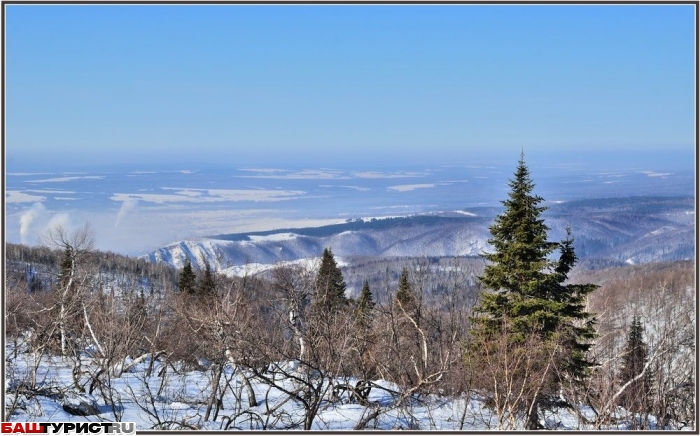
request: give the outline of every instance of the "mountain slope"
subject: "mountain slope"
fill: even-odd
[[[439,212],[400,218],[370,219],[357,219],[335,225],[311,228],[277,230],[244,234],[220,235],[205,239],[182,241],[160,248],[145,257],[152,262],[164,262],[179,268],[183,266],[186,258],[202,268],[205,261],[218,271],[247,264],[268,264],[317,257],[325,247],[330,247],[336,256],[406,256],[410,257],[433,256],[475,256],[489,248],[489,228],[499,211],[491,207],[467,211]],[[557,240],[564,237],[566,227],[571,227],[576,240],[575,245],[579,259],[598,258],[617,263],[639,263],[691,259],[694,253],[694,202],[692,197],[636,197],[632,198],[584,200],[551,205],[545,215],[547,225],[551,228],[550,239]]]

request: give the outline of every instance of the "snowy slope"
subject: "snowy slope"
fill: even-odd
[[[236,267],[240,269],[247,266],[250,270],[255,265],[273,265],[278,263],[318,257],[325,247],[330,247],[337,256],[392,256],[405,257],[442,256],[476,256],[490,249],[487,241],[490,236],[485,225],[483,228],[451,227],[436,229],[411,230],[399,229],[378,233],[346,232],[328,237],[315,237],[298,235],[294,237],[253,241],[228,241],[216,239],[205,239],[181,241],[161,248],[145,256],[150,262],[164,262],[181,269],[187,257],[196,267],[203,268],[205,258],[216,271],[230,270]],[[591,229],[590,237],[577,237],[575,244],[581,259],[592,257],[606,258],[620,262],[640,263],[693,258],[692,230],[686,230],[669,235],[621,238],[600,229]]]
[[[468,211],[438,212],[407,217],[395,217],[380,219],[357,219],[334,225],[314,228],[292,229],[219,236],[214,238],[182,241],[161,248],[145,256],[151,262],[164,262],[179,268],[187,257],[195,265],[202,267],[204,258],[216,271],[255,264],[265,265],[318,257],[326,247],[330,247],[336,256],[475,256],[489,249],[489,228],[499,210],[490,207]],[[567,226],[573,230],[576,252],[580,259],[592,258],[607,259],[614,262],[641,263],[693,259],[695,227],[692,198],[633,198],[629,199],[604,199],[552,204],[546,214],[546,223],[550,228],[550,239],[558,240],[564,237]]]
[[[161,248],[151,253],[146,257],[153,262],[164,262],[179,268],[183,266],[186,258],[199,267],[203,267],[202,259],[206,259],[215,270],[222,271],[228,268],[255,264],[267,265],[288,261],[318,257],[325,247],[331,247],[334,255],[342,257],[355,255],[374,256],[422,256],[428,253],[434,256],[475,256],[487,248],[488,233],[485,225],[473,226],[466,222],[449,221],[445,223],[402,223],[379,230],[372,228],[356,230],[346,230],[326,236],[313,236],[284,232],[261,235],[250,235],[244,240],[230,241],[218,239],[206,239],[183,241]]]
[[[238,370],[231,364],[225,364],[223,376],[230,381],[231,389],[227,389],[222,398],[222,410],[218,415],[205,419],[213,368],[184,371],[176,361],[174,368],[181,369],[162,378],[157,375],[164,365],[162,360],[153,361],[153,372],[148,373],[149,360],[136,364],[127,372],[109,379],[109,383],[91,394],[74,392],[70,360],[45,355],[39,370],[39,394],[29,395],[17,392],[18,383],[29,375],[34,364],[33,353],[19,353],[9,369],[11,381],[6,398],[8,409],[7,422],[134,422],[137,431],[158,430],[300,430],[305,411],[298,401],[288,401],[288,396],[278,388],[272,388],[252,377],[252,386],[260,405],[249,407]],[[467,431],[496,430],[497,422],[494,412],[485,405],[477,395],[454,397],[431,395],[413,398],[406,404],[398,404],[396,394],[400,387],[383,380],[374,380],[372,389],[368,397],[369,407],[349,401],[346,394],[333,401],[329,395],[313,421],[312,430],[350,431],[369,414],[377,412],[376,418],[369,420],[364,428],[370,430],[460,430]],[[554,409],[546,412],[543,423],[548,429],[571,430],[592,430],[592,426],[583,422],[574,412],[566,409]],[[78,416],[67,412],[63,406],[82,402],[90,402],[99,413],[86,416]],[[88,356],[83,356],[84,368],[98,369]],[[583,405],[579,411],[583,417],[592,418],[592,411]],[[627,423],[621,422],[605,429],[623,430],[627,428]],[[354,383],[355,379],[337,379],[334,383]],[[289,372],[295,362],[280,362]],[[5,347],[9,356],[12,351],[11,347]],[[651,416],[652,426],[656,421]]]

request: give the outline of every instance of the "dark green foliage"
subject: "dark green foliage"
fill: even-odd
[[[331,314],[345,309],[348,305],[348,301],[345,295],[346,286],[341,272],[336,262],[330,249],[326,248],[324,250],[319,271],[316,278],[315,287],[315,298],[311,309],[318,314]]]
[[[635,316],[630,325],[620,373],[620,383],[624,384],[634,379],[643,371],[648,359],[648,348],[643,339],[644,328],[641,323],[639,317]],[[648,368],[642,377],[632,382],[623,393],[620,397],[620,405],[634,412],[649,412],[651,407],[652,373]]]
[[[362,327],[369,327],[373,316],[373,311],[375,304],[367,279],[365,281],[355,308],[355,324]]]
[[[395,297],[394,308],[394,313],[398,320],[399,329],[401,330],[400,335],[408,337],[413,337],[418,343],[420,339],[415,329],[421,327],[421,300],[409,278],[409,270],[403,267],[399,280],[398,289]]]
[[[358,300],[353,314],[354,324],[351,355],[356,375],[365,380],[375,376],[375,364],[372,362],[371,353],[376,341],[376,336],[373,330],[374,313],[375,303],[367,280],[365,280],[360,296]]]
[[[216,292],[216,286],[217,286],[215,277],[208,262],[205,261],[205,268],[200,281],[197,288],[197,294],[202,296],[207,295],[214,295]]]
[[[472,335],[482,341],[500,335],[504,319],[509,323],[508,340],[515,344],[521,344],[535,333],[543,342],[555,341],[558,349],[555,374],[559,374],[570,383],[583,380],[591,363],[586,360],[586,354],[594,337],[593,316],[585,311],[585,297],[597,287],[592,285],[564,284],[576,260],[570,228],[565,239],[560,242],[550,242],[547,238],[548,229],[541,215],[547,208],[540,205],[543,198],[532,193],[534,186],[522,155],[514,177],[509,183],[510,189],[509,198],[502,202],[506,209],[489,229],[493,237],[488,241],[493,247],[493,252],[482,255],[488,262],[480,281],[485,288],[491,291],[483,293],[473,319]],[[556,394],[558,379],[543,383],[543,389],[538,396],[552,395]],[[559,259],[553,260],[554,250],[559,250]]]
[[[183,268],[180,273],[178,283],[178,290],[182,293],[190,294],[194,294],[196,289],[196,276],[193,270],[191,263],[189,259],[187,259]]]
[[[414,289],[410,282],[408,275],[408,269],[403,267],[399,280],[399,286],[396,295],[396,304],[399,308],[399,312],[403,311],[409,316],[413,317],[418,307],[418,303]]]
[[[398,289],[395,295],[392,310],[392,326],[393,332],[392,351],[395,362],[390,370],[401,384],[414,385],[419,382],[415,370],[415,362],[423,362],[422,340],[421,327],[421,299],[409,277],[409,272],[408,268],[403,268],[399,278]]]

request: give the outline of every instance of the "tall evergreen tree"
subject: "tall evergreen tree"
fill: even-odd
[[[403,384],[414,386],[419,381],[415,372],[416,364],[425,369],[427,358],[421,345],[423,336],[420,331],[422,322],[421,305],[421,299],[409,277],[409,268],[403,268],[399,278],[398,289],[394,298],[393,308],[394,339],[396,366],[391,369]]]
[[[358,376],[365,381],[375,376],[374,371],[375,367],[370,356],[375,343],[375,334],[373,330],[374,309],[375,305],[368,281],[365,280],[361,293],[354,310],[354,325],[352,351],[352,356]]]
[[[482,343],[488,343],[491,336],[503,334],[503,326],[507,325],[508,342],[521,345],[534,334],[543,342],[556,341],[558,351],[556,360],[557,371],[553,371],[530,403],[537,405],[558,394],[558,381],[556,374],[564,374],[571,384],[584,379],[591,364],[586,359],[586,353],[594,336],[593,316],[585,311],[585,297],[597,287],[593,285],[564,284],[577,259],[575,254],[570,229],[562,242],[550,242],[547,238],[548,228],[541,217],[546,208],[540,205],[544,199],[532,193],[535,186],[530,177],[530,173],[522,154],[514,178],[509,183],[509,198],[501,203],[506,207],[490,228],[493,252],[481,255],[488,261],[480,282],[489,292],[483,293],[472,320],[472,336],[480,338]],[[537,407],[530,408],[526,428],[531,429],[539,428]],[[558,248],[560,253],[558,259],[551,259]]]
[[[407,268],[403,268],[399,280],[398,290],[395,297],[395,304],[397,307],[399,313],[403,313],[412,318],[419,318],[419,303],[414,289],[409,279],[409,272]],[[417,323],[419,319],[415,319]]]
[[[213,272],[209,263],[204,260],[205,268],[203,272],[202,276],[197,287],[197,294],[202,296],[207,295],[214,295],[216,292],[216,280]]]
[[[355,310],[355,323],[363,328],[367,328],[371,323],[372,317],[372,312],[375,306],[375,303],[367,280],[365,280]]]
[[[634,379],[643,371],[648,359],[648,348],[643,339],[644,328],[640,321],[639,317],[635,316],[630,325],[620,373],[620,383],[624,384]],[[634,412],[644,413],[650,411],[650,397],[653,384],[652,379],[652,372],[648,368],[643,376],[633,382],[620,397],[620,405]]]
[[[319,314],[331,314],[344,309],[348,306],[348,301],[345,295],[346,285],[344,279],[331,251],[329,248],[325,248],[322,257],[320,268],[316,278],[315,287],[315,298],[312,306],[312,310]]]
[[[179,276],[178,284],[178,288],[181,293],[194,294],[196,289],[196,276],[193,270],[190,260],[186,258],[185,264]]]

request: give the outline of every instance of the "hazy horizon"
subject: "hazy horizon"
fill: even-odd
[[[97,248],[132,255],[141,255],[173,242],[218,234],[324,225],[362,217],[403,216],[419,213],[499,206],[505,198],[518,158],[519,154],[499,162],[476,158],[433,166],[416,162],[410,166],[359,167],[355,168],[271,166],[180,163],[171,166],[161,163],[141,162],[137,164],[75,170],[24,171],[8,167],[6,177],[6,241],[35,245],[50,226],[61,225],[70,229],[88,223],[94,228]],[[587,198],[645,196],[693,196],[693,166],[678,160],[672,165],[660,158],[656,163],[617,159],[610,155],[596,166],[583,162],[544,161],[525,156],[536,186],[535,192],[551,203]]]

